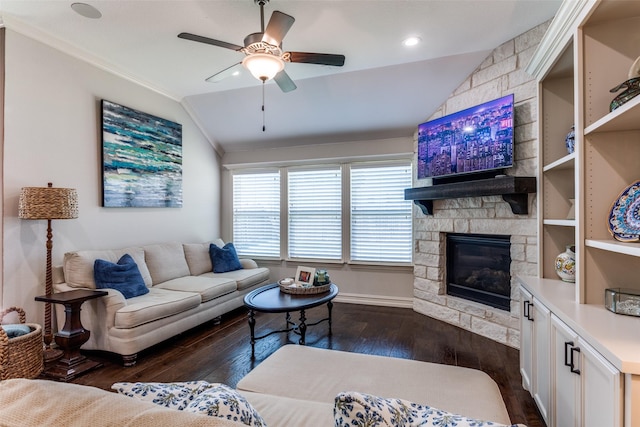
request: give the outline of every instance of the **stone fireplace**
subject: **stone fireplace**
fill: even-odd
[[[414,292],[413,307],[415,311],[452,324],[513,347],[519,348],[520,338],[519,288],[516,279],[517,275],[537,275],[537,243],[536,194],[527,194],[514,199],[508,196],[512,191],[472,197],[464,194],[448,194],[448,198],[434,197],[428,206],[414,207]],[[504,172],[513,177],[534,177],[538,175],[537,141],[537,82],[524,70],[548,26],[547,22],[520,35],[496,48],[474,72],[453,92],[449,98],[427,121],[512,93],[515,100],[514,129],[514,167]],[[446,293],[446,237],[451,234],[509,235],[510,274],[509,311]],[[431,183],[415,182],[413,188],[427,186]],[[417,133],[413,148],[417,151]],[[514,209],[525,205],[527,210]]]

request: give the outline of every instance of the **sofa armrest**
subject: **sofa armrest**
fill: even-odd
[[[244,270],[245,269],[253,269],[258,268],[258,264],[252,259],[247,258],[239,259],[239,260]]]

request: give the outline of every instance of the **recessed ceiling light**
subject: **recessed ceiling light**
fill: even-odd
[[[421,39],[420,37],[416,36],[412,36],[403,40],[402,44],[405,46],[409,47],[410,46],[414,46],[420,43]]]
[[[102,15],[100,11],[95,7],[85,3],[71,3],[71,7],[75,12],[84,17],[94,19],[99,19]]]

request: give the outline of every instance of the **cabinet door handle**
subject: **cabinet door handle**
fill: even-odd
[[[569,355],[570,351],[569,348],[570,346],[573,350],[574,343],[570,341],[564,343],[564,365],[573,369],[573,357],[571,354],[571,362],[569,359]]]
[[[530,301],[526,300],[524,301],[523,310],[523,317],[527,318],[528,320],[532,321],[534,320],[531,316],[530,310],[533,305]]]
[[[581,373],[580,369],[576,369],[575,367],[574,360],[574,354],[576,353],[580,353],[580,351],[581,351],[579,347],[572,347],[570,353],[570,368],[571,372],[580,375]]]

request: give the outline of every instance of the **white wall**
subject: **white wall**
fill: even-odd
[[[6,31],[6,82],[3,198],[4,254],[2,309],[15,305],[25,308],[28,322],[42,323],[43,305],[34,301],[34,297],[44,293],[46,221],[30,221],[17,219],[18,198],[22,186],[45,186],[51,181],[57,187],[77,188],[79,200],[79,219],[53,221],[53,265],[60,265],[64,252],[80,249],[114,248],[165,241],[202,242],[218,237],[220,233],[220,160],[213,149],[178,102],[53,49],[11,30]],[[101,158],[100,99],[105,99],[164,118],[181,123],[183,127],[183,208],[101,208]]]

